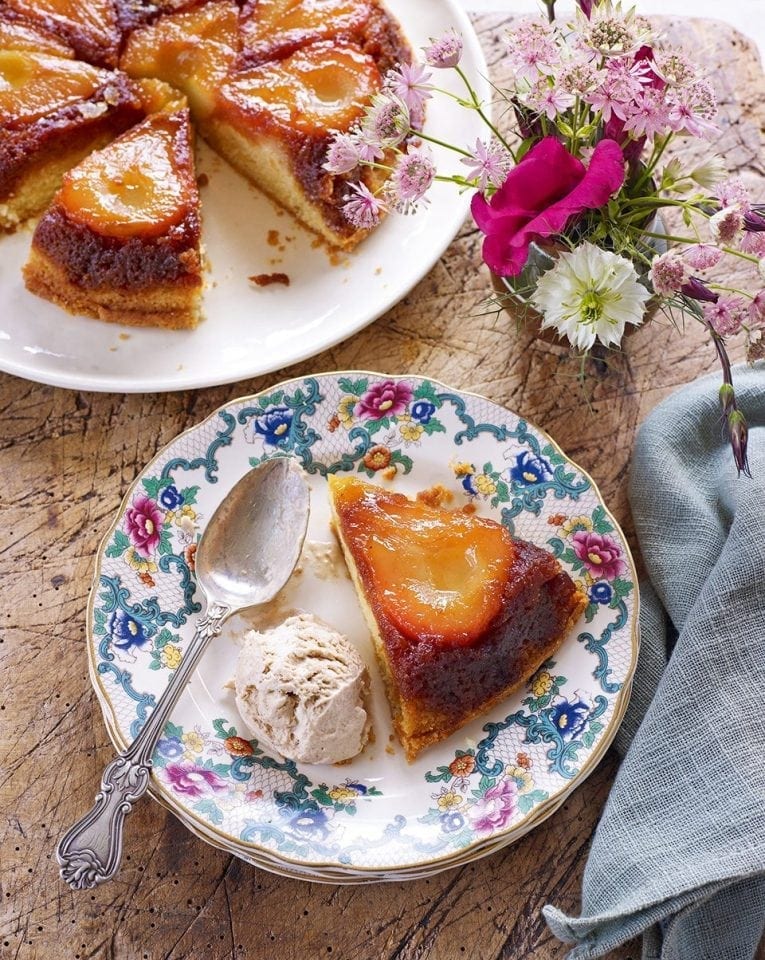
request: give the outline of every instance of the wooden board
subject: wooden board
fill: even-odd
[[[53,849],[63,829],[90,806],[111,748],[87,675],[83,617],[96,547],[131,480],[159,448],[229,399],[264,388],[282,378],[282,373],[215,389],[156,396],[118,396],[67,392],[0,375],[0,508],[2,512],[0,640],[0,958],[165,960],[234,958],[448,960],[457,958],[551,960],[565,956],[565,948],[548,933],[539,910],[548,901],[575,913],[587,850],[618,762],[612,752],[553,818],[514,846],[478,862],[419,882],[344,887],[307,884],[261,872],[196,840],[171,814],[149,800],[140,804],[127,823],[128,854],[118,879],[92,893],[72,893],[59,879]],[[566,350],[512,330],[505,316],[483,312],[482,304],[492,289],[480,256],[480,235],[469,221],[432,272],[394,310],[351,340],[287,371],[283,375],[352,368],[424,374],[504,403],[547,429],[594,478],[631,537],[626,481],[634,430],[649,410],[673,389],[715,367],[713,352],[700,329],[676,330],[655,324],[631,336],[625,355],[589,382],[591,409],[576,382],[577,365],[566,361]],[[671,27],[706,64],[721,90],[724,131],[715,149],[765,197],[760,137],[765,86],[753,46],[720,24],[672,23]],[[502,83],[502,37],[508,21],[485,16],[476,21],[497,83]],[[638,959],[638,943],[613,953],[616,960]]]

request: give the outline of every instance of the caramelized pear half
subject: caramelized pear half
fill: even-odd
[[[88,99],[108,78],[108,73],[84,63],[20,50],[0,50],[0,123],[17,122],[32,122],[69,104]]]

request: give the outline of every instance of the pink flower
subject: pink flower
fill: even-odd
[[[349,183],[349,188],[352,192],[343,205],[343,214],[353,225],[360,229],[371,229],[379,222],[380,214],[384,209],[382,202],[372,194],[364,183]]]
[[[357,166],[361,160],[358,144],[352,136],[346,133],[337,133],[329,146],[326,161],[322,168],[333,174],[344,174],[349,172]]]
[[[540,114],[544,114],[552,121],[576,102],[573,94],[567,92],[556,84],[550,85],[550,81],[546,78],[533,86],[526,98],[526,105]]]
[[[652,87],[647,87],[637,99],[625,108],[627,116],[624,122],[624,130],[632,133],[636,137],[646,137],[650,138],[666,133],[671,129],[670,114],[663,92]]]
[[[703,307],[704,316],[715,332],[722,337],[734,335],[740,331],[747,307],[741,297],[727,296],[722,296],[714,303],[705,303]]]
[[[506,177],[510,165],[511,159],[505,150],[497,143],[486,144],[482,139],[477,139],[472,156],[461,158],[460,162],[469,167],[468,178],[476,181],[476,188],[481,192],[485,191],[488,185],[499,187]]]
[[[397,381],[386,379],[372,384],[354,407],[354,415],[363,419],[375,420],[391,416],[396,416],[404,412],[413,395],[412,387],[406,381]]]
[[[511,819],[516,809],[517,789],[515,781],[511,778],[507,778],[487,790],[484,795],[475,802],[469,810],[469,816],[475,829],[482,832],[489,832],[504,827]]]
[[[586,531],[577,531],[572,538],[572,544],[575,554],[584,564],[587,570],[596,578],[611,580],[622,575],[626,569],[626,564],[622,557],[621,548],[617,542],[607,534],[602,534]]]
[[[194,798],[198,798],[209,792],[225,792],[227,787],[224,781],[213,771],[194,764],[174,763],[167,765],[164,769],[164,775],[175,792]]]
[[[765,328],[765,290],[761,290],[753,299],[748,310],[750,324],[756,327]]]
[[[618,145],[610,140],[602,140],[596,145],[588,169],[552,137],[546,137],[534,146],[508,175],[500,189],[488,200],[480,194],[474,195],[471,206],[472,214],[479,228],[486,236],[483,246],[483,259],[494,273],[503,276],[516,276],[521,272],[527,260],[531,241],[560,233],[572,218],[586,210],[600,208],[621,188],[625,175],[623,154]]]
[[[719,134],[719,128],[712,121],[717,113],[716,99],[712,86],[706,81],[700,80],[685,88],[679,88],[674,93],[668,115],[672,130],[686,133],[697,138],[711,138]]]
[[[389,148],[398,146],[410,132],[411,128],[409,109],[404,101],[390,91],[376,95],[362,122],[360,137],[362,141],[375,147]]]
[[[743,180],[739,177],[731,177],[716,185],[715,194],[720,203],[721,208],[737,205],[743,212],[747,212],[751,207],[751,200],[749,192]]]
[[[650,273],[650,277],[655,293],[660,296],[671,296],[680,291],[682,287],[690,277],[690,271],[688,266],[681,256],[673,251],[669,251],[653,259]]]
[[[418,118],[424,117],[424,105],[432,96],[430,91],[432,87],[428,82],[432,75],[426,71],[423,65],[418,63],[409,64],[403,63],[398,69],[392,70],[387,75],[386,82],[395,95],[406,104],[411,114]]]
[[[744,224],[742,212],[737,205],[724,208],[712,216],[709,221],[710,232],[715,242],[727,246],[734,244],[743,229]]]
[[[741,242],[740,247],[743,252],[751,254],[761,259],[765,257],[765,232],[746,232]]]
[[[408,212],[424,195],[433,182],[436,170],[431,151],[428,147],[420,147],[400,156],[393,173],[386,187],[386,199],[400,212]]]
[[[539,20],[524,19],[517,25],[507,39],[508,60],[516,81],[535,83],[540,77],[552,75],[561,62],[561,52],[556,41],[558,35],[555,28]]]
[[[702,271],[710,269],[717,265],[723,256],[723,252],[713,245],[700,243],[690,246],[685,250],[683,255],[685,260],[692,269]]]
[[[125,515],[125,524],[127,533],[132,544],[137,552],[147,557],[155,550],[159,543],[161,531],[164,520],[164,514],[156,502],[144,495],[137,495]]]
[[[437,39],[433,40],[429,46],[423,48],[425,59],[429,65],[440,69],[456,67],[461,59],[463,44],[462,38],[452,29]]]

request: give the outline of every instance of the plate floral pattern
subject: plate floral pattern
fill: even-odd
[[[592,768],[609,744],[624,711],[637,652],[637,597],[633,565],[626,542],[591,481],[540,429],[485,399],[456,391],[428,379],[353,372],[302,378],[227,405],[168,445],[134,482],[101,548],[89,608],[89,650],[94,685],[118,747],[135,737],[180,661],[203,607],[194,578],[195,551],[207,518],[241,474],[267,457],[294,456],[312,481],[312,503],[322,505],[327,474],[350,471],[409,492],[439,483],[452,490],[457,505],[472,501],[479,511],[504,523],[513,533],[549,549],[588,593],[587,610],[557,654],[514,697],[407,766],[400,751],[385,747],[387,730],[376,730],[375,743],[349,764],[333,767],[301,765],[272,754],[246,735],[229,692],[216,694],[210,710],[201,710],[195,698],[183,696],[155,751],[152,790],[194,829],[254,862],[303,865],[312,871],[407,872],[507,842],[551,811]]]

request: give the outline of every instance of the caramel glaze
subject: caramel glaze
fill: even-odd
[[[411,61],[411,51],[398,25],[378,2],[372,2],[367,18],[330,34],[321,30],[303,30],[294,29],[278,32],[274,36],[248,44],[245,38],[245,45],[237,61],[237,69],[245,69],[270,61],[284,59],[308,44],[327,39],[339,44],[352,43],[374,59],[382,76],[390,69]],[[243,7],[242,17],[257,16],[257,0],[248,0]]]
[[[71,282],[82,288],[91,289],[102,288],[132,290],[168,283],[196,286],[200,284],[200,262],[197,250],[200,228],[198,213],[191,206],[183,220],[158,239],[132,238],[125,240],[103,236],[85,225],[72,220],[61,206],[55,202],[35,229],[33,244],[65,270]]]
[[[93,143],[102,134],[118,135],[143,119],[145,112],[135,87],[125,75],[116,73],[88,99],[79,103],[70,104],[31,123],[16,124],[12,121],[0,125],[0,197],[7,197],[12,191],[17,181],[29,172],[30,158],[41,166],[60,150],[64,138],[68,150]],[[105,102],[107,109],[97,116],[88,116],[89,109]]]
[[[478,708],[495,694],[521,681],[528,674],[528,665],[537,663],[552,638],[559,636],[573,613],[581,604],[580,595],[571,579],[550,554],[535,545],[513,538],[515,548],[511,572],[503,592],[503,600],[499,614],[473,642],[447,647],[436,637],[404,635],[390,620],[373,596],[367,595],[381,632],[391,671],[402,695],[409,701],[416,700],[445,716],[460,716]],[[367,582],[363,558],[356,557],[362,582]]]

